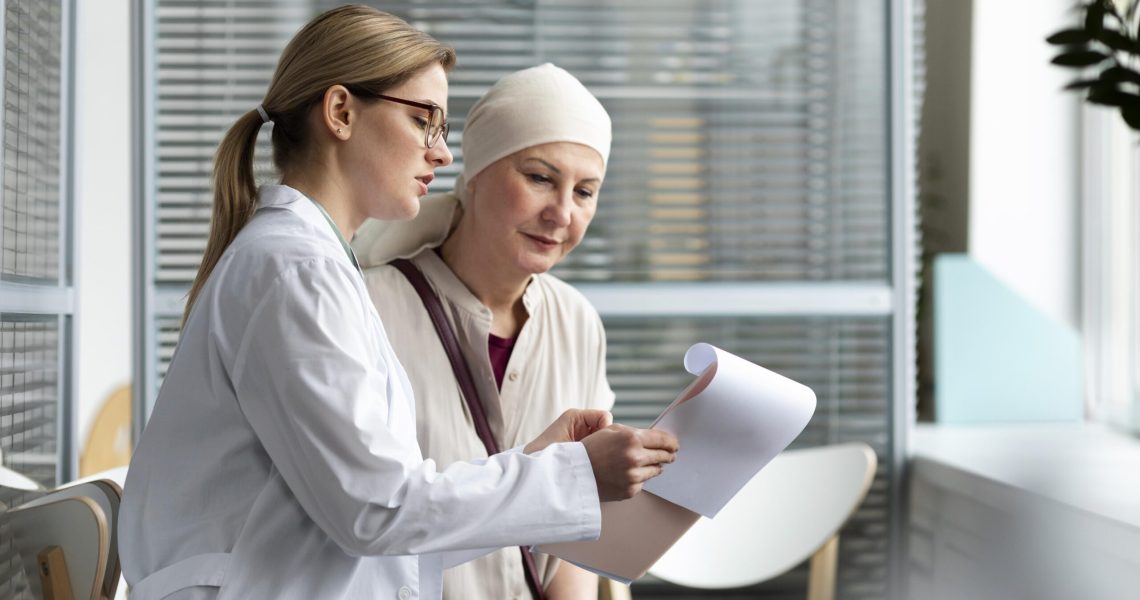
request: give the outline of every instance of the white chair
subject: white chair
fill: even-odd
[[[122,466],[105,470],[79,479],[64,485],[63,487],[68,487],[77,484],[100,480],[108,480],[114,482],[119,488],[121,497],[121,490],[125,484],[125,480],[128,470],[128,466]],[[128,587],[125,580],[120,573],[118,577],[118,586],[113,600],[126,600],[128,596]],[[112,531],[113,544],[115,545],[117,553],[117,533]]]
[[[79,599],[102,600],[114,598],[120,574],[115,532],[121,489],[115,482],[108,480],[95,480],[63,487],[3,513],[4,525],[20,558],[32,593],[45,600],[66,600]]]
[[[844,444],[783,452],[768,465],[712,520],[703,518],[648,571],[659,579],[694,588],[713,589],[742,587],[759,583],[786,572],[810,557],[810,572],[807,596],[809,600],[828,600],[834,597],[839,531],[863,500],[875,473],[877,461],[873,449],[862,443]]]
[[[108,480],[114,482],[120,489],[124,486],[126,475],[128,470],[128,466],[120,466],[102,471],[85,477],[82,477],[74,481],[63,485],[61,488],[77,484],[101,480]]]

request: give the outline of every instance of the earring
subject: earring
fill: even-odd
[[[338,127],[337,132],[338,135],[342,133],[342,129]]]

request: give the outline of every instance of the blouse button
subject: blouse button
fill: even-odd
[[[403,586],[399,588],[397,595],[398,600],[408,600],[411,596],[411,590],[407,586]]]
[[[516,372],[512,372],[508,375],[508,379],[513,382],[513,381],[517,381],[519,375],[517,371]]]

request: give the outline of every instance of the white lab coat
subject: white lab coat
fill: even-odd
[[[459,550],[597,538],[600,532],[600,509],[592,469],[581,443],[558,444],[532,455],[509,451],[478,463],[458,463],[438,473],[432,460],[423,461],[416,439],[415,405],[408,379],[390,345],[361,278],[318,206],[290,187],[264,186],[258,210],[221,258],[197,300],[131,464],[122,503],[119,543],[124,573],[135,598],[270,598],[283,599],[392,598],[439,598],[442,569],[474,555]]]

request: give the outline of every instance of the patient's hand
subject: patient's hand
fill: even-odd
[[[528,454],[539,451],[554,443],[580,441],[591,434],[610,425],[612,421],[612,416],[608,411],[600,410],[576,409],[568,409],[541,434],[525,446],[524,452]]]

